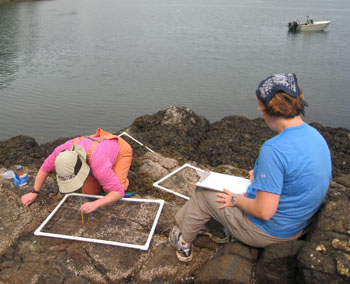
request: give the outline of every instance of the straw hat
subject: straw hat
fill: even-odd
[[[83,187],[84,183],[89,175],[90,168],[87,162],[87,156],[84,148],[78,145],[74,145],[71,150],[65,150],[58,154],[55,160],[55,164],[57,180],[60,192],[64,193],[68,193],[73,192]]]

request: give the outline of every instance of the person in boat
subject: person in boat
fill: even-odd
[[[308,18],[310,17],[308,15],[307,17],[305,25],[306,23],[306,25],[311,24],[313,24],[313,20]]]
[[[217,242],[227,239],[206,228],[206,224],[211,218],[221,223],[233,238],[250,246],[260,248],[273,244],[297,239],[302,236],[305,229],[311,222],[312,218],[320,207],[328,190],[332,168],[330,151],[325,140],[317,130],[302,120],[306,103],[303,92],[298,85],[295,74],[282,74],[270,75],[258,85],[256,92],[258,108],[268,126],[278,134],[264,143],[261,148],[253,170],[250,172],[252,181],[245,194],[235,194],[226,189],[221,193],[201,188],[197,188],[194,195],[176,214],[176,224],[169,233],[169,241],[175,247],[177,256],[180,261],[190,261],[192,257],[192,242],[198,234],[204,233]]]
[[[70,193],[81,189],[83,193],[88,194],[97,195],[106,192],[105,196],[92,202],[87,202],[82,205],[80,209],[82,213],[89,213],[94,211],[100,207],[113,203],[124,197],[125,191],[128,187],[129,183],[127,176],[131,165],[132,157],[132,148],[126,141],[119,137],[99,128],[94,135],[88,136],[83,136],[71,139],[60,145],[45,159],[36,176],[33,188],[31,192],[24,195],[20,198],[22,202],[26,207],[35,201],[46,180],[49,173],[55,170],[59,189],[63,193]]]

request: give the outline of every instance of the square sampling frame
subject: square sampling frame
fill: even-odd
[[[91,195],[75,193],[66,194],[56,207],[35,231],[34,235],[72,240],[83,241],[103,244],[144,250],[148,250],[152,238],[164,204],[164,200],[143,199],[131,198],[124,198],[113,204],[99,209],[84,216],[80,212],[80,205],[89,200],[102,198],[104,196],[96,195]],[[123,227],[127,227],[122,232]],[[73,206],[69,205],[73,202]]]
[[[144,147],[149,151],[152,153],[154,153],[154,151],[139,141],[127,133],[126,132],[123,132],[117,136],[121,136],[120,137],[125,135],[126,136],[128,137],[140,145]]]
[[[223,192],[225,188],[229,190],[234,193],[240,194],[245,192],[251,182],[249,179],[237,176],[225,174],[214,172],[208,170],[204,170],[186,163],[172,172],[162,178],[153,184],[154,187],[158,188],[183,198],[189,200],[192,195],[193,190],[194,190],[198,187],[204,188],[221,192]],[[184,170],[189,170],[193,173],[187,174],[183,174],[181,178],[176,179],[176,174]],[[177,187],[172,183],[170,182],[172,177],[179,185],[177,190],[169,187]],[[186,189],[186,183],[191,186]]]
[[[207,172],[204,170],[187,163],[185,163],[185,164],[173,171],[156,182],[154,183],[153,184],[154,187],[158,188],[188,200],[191,199],[189,198],[191,197],[186,195],[169,188],[162,185],[161,184],[165,181],[174,176],[181,171],[187,168],[189,168],[195,170],[197,175],[201,175],[199,174],[202,173]]]

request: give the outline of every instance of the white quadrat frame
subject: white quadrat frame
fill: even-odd
[[[154,153],[154,151],[139,141],[127,133],[126,132],[123,132],[117,136],[121,136],[120,137],[125,135],[126,136],[128,137],[140,145],[144,147],[149,151],[152,153]]]
[[[163,182],[167,179],[179,172],[185,168],[187,167],[197,170],[195,171],[205,172],[205,170],[199,168],[191,165],[191,164],[186,163],[180,167],[162,178],[153,184],[154,187],[158,188],[173,194],[188,200],[191,198],[189,197],[173,190],[160,185]]]
[[[104,196],[95,195],[91,195],[75,193],[66,194],[56,207],[40,226],[35,230],[34,235],[37,236],[42,236],[49,237],[66,239],[70,240],[90,242],[109,245],[118,246],[137,249],[144,250],[148,250],[151,241],[163,207],[164,205],[164,200],[143,199],[131,198],[124,198],[120,200],[128,202],[139,202],[158,203],[159,207],[154,221],[146,242],[145,244],[141,245],[111,241],[99,239],[81,237],[61,234],[43,232],[41,231],[44,227],[55,214],[66,200],[67,198],[72,196],[92,198],[101,198]]]

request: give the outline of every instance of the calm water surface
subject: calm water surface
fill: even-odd
[[[130,125],[136,117],[146,114],[152,114],[173,105],[184,105],[213,122],[229,115],[237,114],[252,118],[258,117],[255,98],[255,89],[258,83],[270,74],[284,72],[296,72],[310,106],[306,112],[306,121],[316,121],[327,126],[350,128],[350,98],[348,83],[350,79],[350,30],[349,26],[350,0],[296,0],[292,1],[270,0],[147,0],[55,0],[0,4],[0,141],[16,135],[26,135],[34,137],[40,144],[57,138],[92,133],[99,127],[115,132]],[[315,20],[333,20],[326,32],[289,34],[285,27],[288,21],[298,19],[303,21],[307,14]]]

